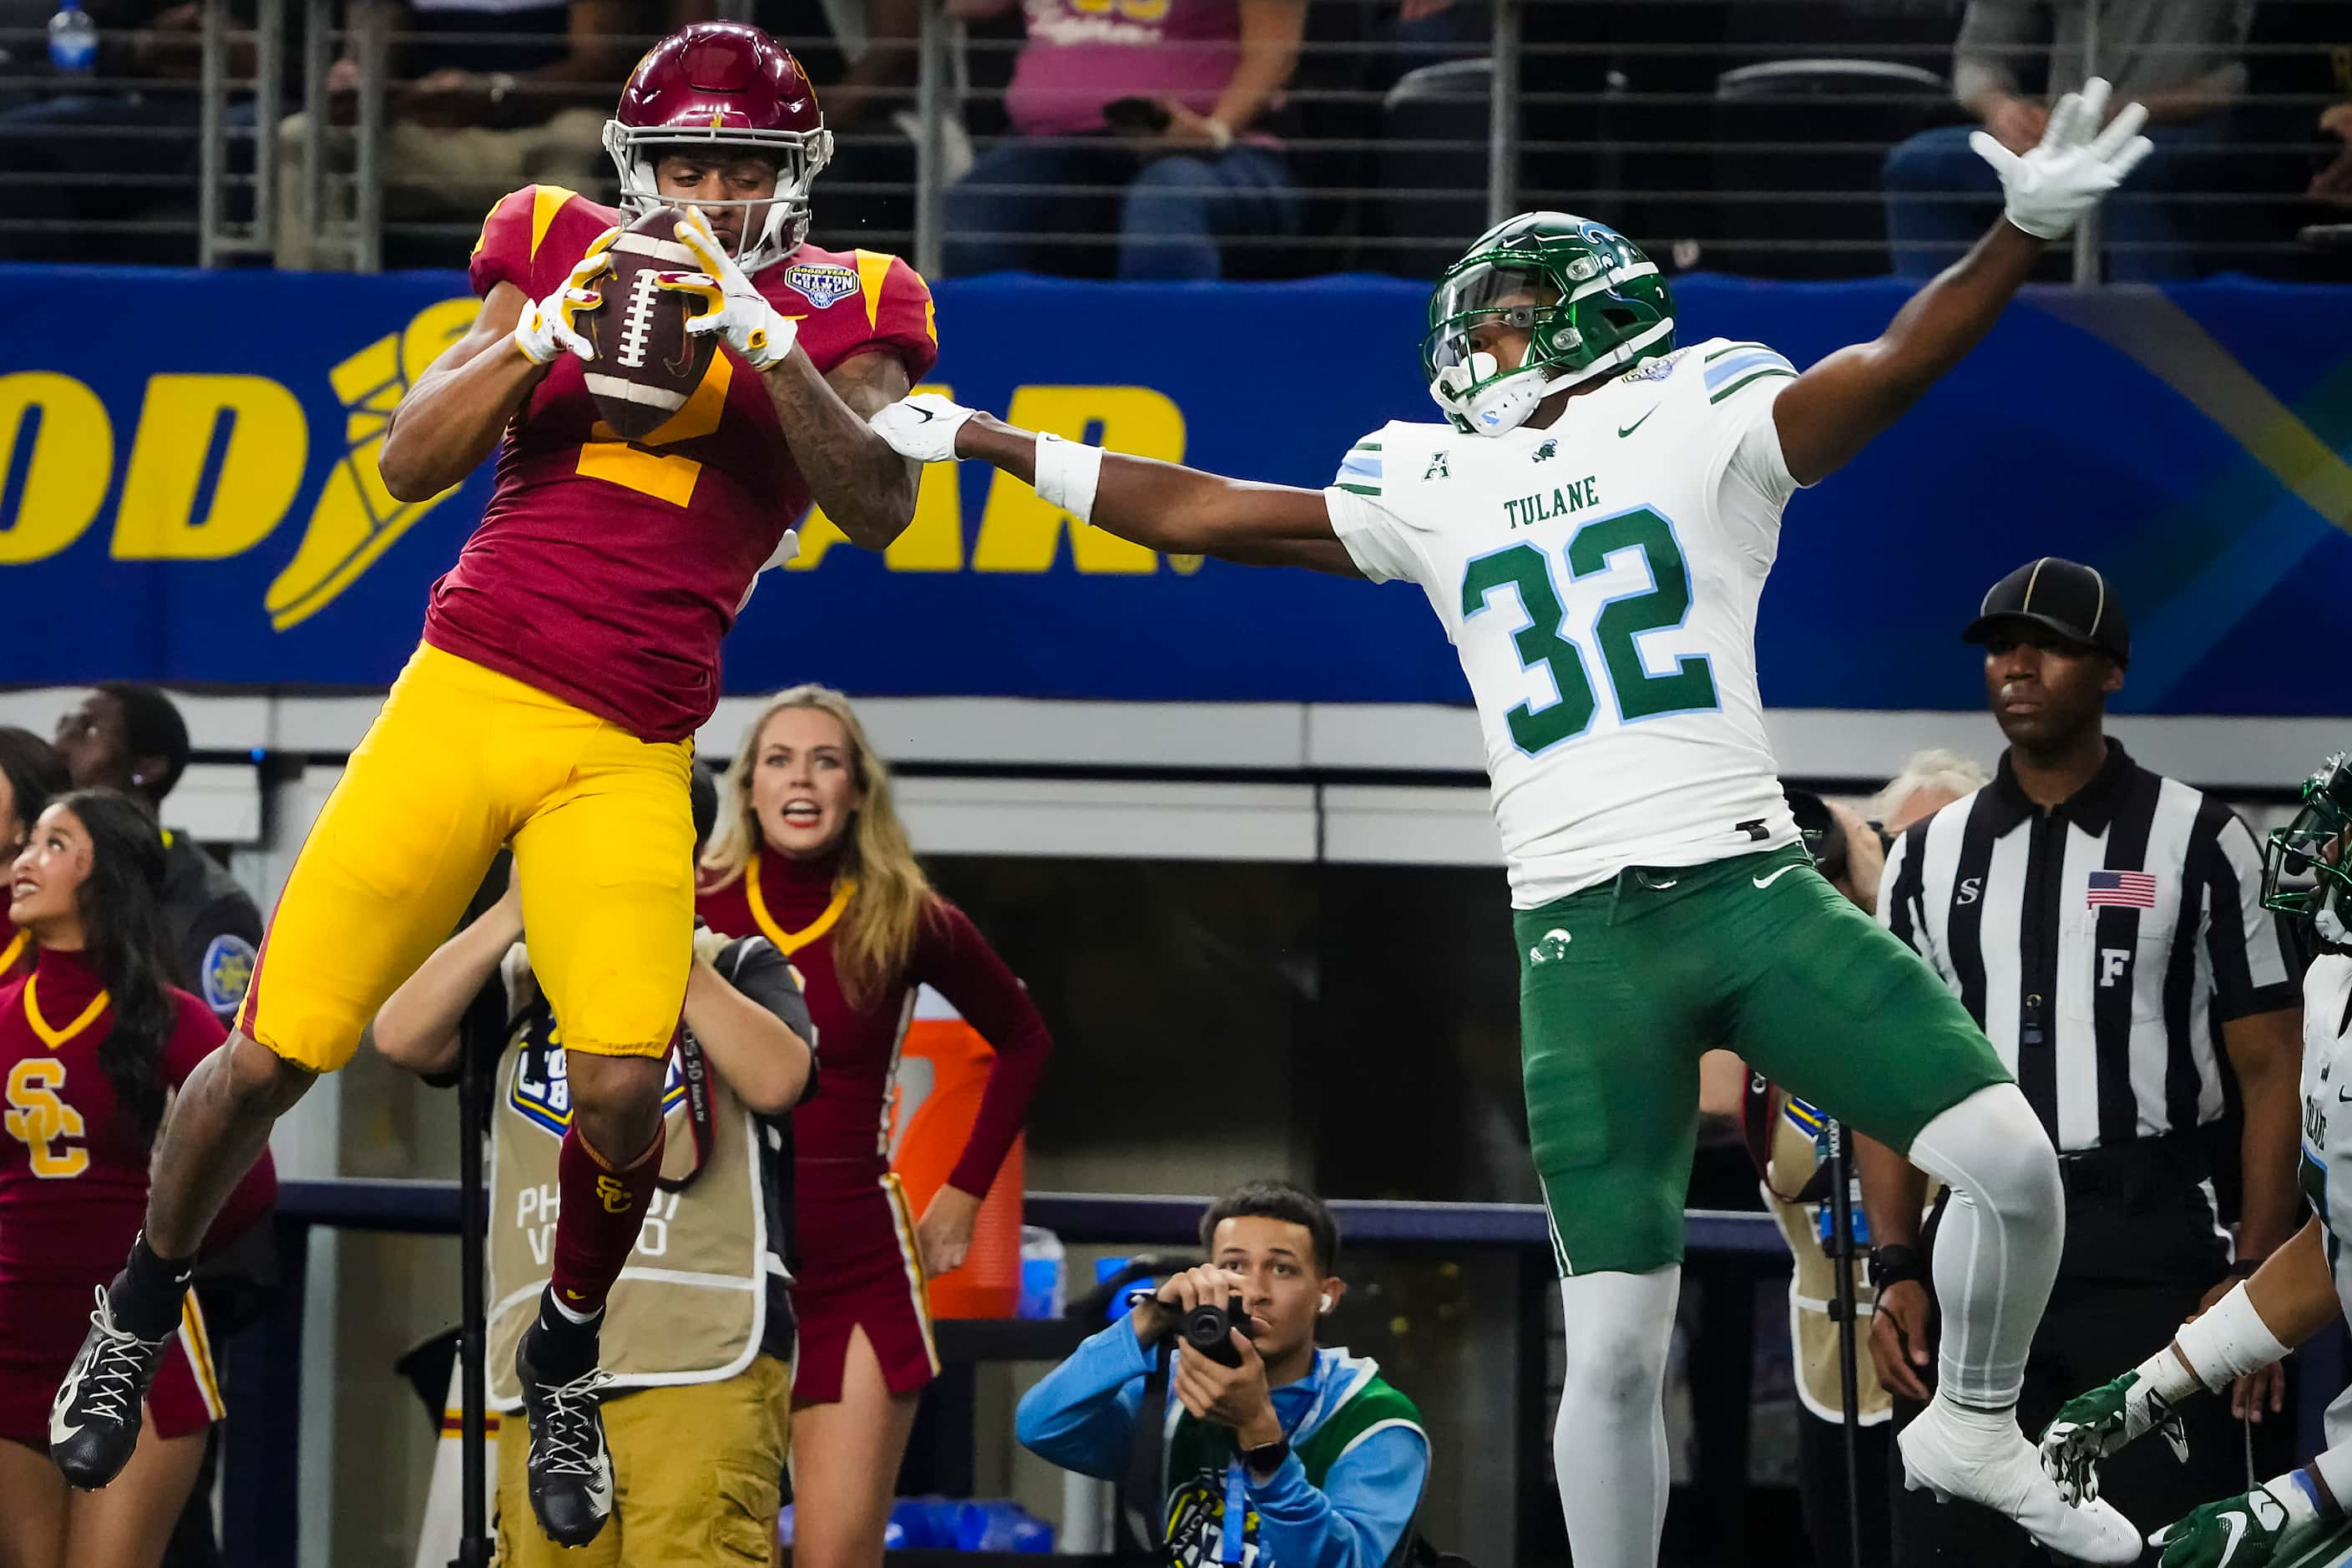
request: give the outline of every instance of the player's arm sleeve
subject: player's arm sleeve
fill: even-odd
[[[2299,1000],[2299,988],[2278,919],[2261,904],[2263,861],[2252,832],[2233,811],[2208,797],[2192,839],[2190,873],[2206,889],[2204,942],[2213,978],[2215,1010],[2220,1023],[2294,1007]]]
[[[1331,1466],[1319,1490],[1309,1482],[1297,1455],[1291,1453],[1265,1483],[1249,1477],[1250,1501],[1259,1517],[1267,1558],[1285,1568],[1381,1568],[1389,1561],[1416,1512],[1428,1473],[1429,1446],[1422,1428],[1399,1419],[1377,1426],[1358,1438]]]
[[[1703,396],[1715,435],[1713,468],[1717,510],[1722,517],[1752,520],[1738,542],[1750,550],[1767,552],[1777,548],[1778,515],[1800,486],[1787,465],[1774,413],[1777,398],[1796,378],[1797,371],[1786,358],[1763,344],[1744,342],[1720,345],[1700,360],[1700,385],[1687,395]]]
[[[540,186],[529,185],[509,194],[496,203],[488,216],[468,262],[469,282],[476,296],[486,298],[499,282],[509,282],[536,300],[543,291],[535,286],[533,268],[538,239],[543,236],[548,223],[541,213]]]
[[[1123,1318],[1087,1340],[1021,1399],[1016,1409],[1016,1438],[1025,1447],[1062,1468],[1108,1480],[1119,1480],[1127,1471],[1142,1389],[1151,1362],[1128,1318]]]
[[[933,985],[997,1053],[966,1146],[947,1180],[973,1196],[985,1195],[1007,1151],[1025,1122],[1026,1113],[1052,1050],[1052,1037],[1025,987],[960,908],[938,898],[924,918],[915,978]]]
[[[1371,582],[1422,581],[1426,572],[1415,528],[1386,502],[1386,429],[1359,441],[1342,459],[1338,473],[1324,493],[1332,531],[1360,572]]]
[[[857,353],[878,348],[898,358],[906,369],[910,384],[918,383],[933,368],[939,353],[934,300],[923,278],[903,259],[891,257],[877,282],[867,281],[873,253],[858,252],[862,302],[867,310],[870,336]]]

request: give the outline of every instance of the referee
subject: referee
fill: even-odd
[[[1881,886],[1880,919],[1928,962],[1986,1030],[2059,1150],[2067,1205],[2065,1247],[2050,1304],[2033,1344],[2018,1415],[2029,1436],[2043,1427],[2070,1391],[2118,1376],[2294,1234],[2298,1136],[2299,993],[2278,929],[2259,903],[2263,859],[2252,833],[2222,802],[2139,766],[2103,730],[2105,700],[2123,685],[2130,642],[2123,607],[2092,567],[2044,557],[2000,580],[1962,637],[1984,647],[1987,698],[2009,742],[1993,782],[1915,824],[1894,843]],[[1926,1178],[1888,1150],[1859,1140],[1877,1295],[1870,1350],[1904,1424],[1931,1391],[1934,1328],[1920,1221]],[[2248,1438],[2218,1400],[2186,1406],[2190,1454],[2185,1468],[2160,1443],[2136,1447],[2104,1468],[2102,1496],[2147,1528],[2179,1512],[2178,1500],[2244,1489]],[[2003,1567],[2037,1559],[2021,1531],[1988,1510],[1903,1490],[1896,1459],[1894,1563]],[[2214,1192],[2215,1163],[2232,1163],[2222,1128],[2232,1074],[2243,1126],[2234,1162],[2243,1208],[2234,1254]],[[2273,1368],[2266,1382],[2235,1391],[2231,1405],[2253,1419],[2280,1408],[2284,1381]]]

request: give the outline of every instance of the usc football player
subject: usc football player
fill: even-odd
[[[159,1148],[144,1227],[58,1395],[51,1454],[76,1485],[101,1487],[121,1468],[138,1439],[140,1399],[94,1400],[90,1390],[147,1385],[176,1332],[192,1257],[214,1213],[310,1083],[350,1060],[367,1019],[451,931],[499,846],[512,842],[535,969],[565,1027],[573,1114],[562,1152],[552,1282],[517,1356],[530,1424],[530,1493],[542,1530],[562,1545],[593,1540],[612,1510],[613,1478],[599,1411],[598,1327],[606,1295],[635,1240],[660,1161],[662,1077],[688,978],[695,912],[689,740],[717,701],[719,645],[763,567],[787,558],[812,500],[855,542],[879,550],[911,521],[918,471],[866,425],[930,368],[937,352],[929,290],[902,260],[807,245],[811,186],[831,150],[812,86],[793,55],[752,26],[713,22],[688,26],[656,44],[629,77],[604,137],[620,177],[618,211],[558,187],[527,186],[493,207],[470,262],[478,318],[404,396],[380,457],[393,495],[420,500],[460,481],[496,449],[496,487],[480,524],[429,597],[424,637],[312,828],[270,921],[234,1034],[190,1079]],[[582,330],[624,224],[664,205],[682,212],[675,232],[701,268],[660,277],[719,347],[690,397],[659,428],[631,441],[601,422],[588,387],[596,350]]]

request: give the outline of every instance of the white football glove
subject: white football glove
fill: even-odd
[[[575,317],[602,305],[601,294],[587,286],[610,269],[613,263],[608,248],[623,231],[615,226],[595,239],[562,285],[544,299],[527,305],[514,331],[513,340],[519,352],[535,364],[547,365],[566,351],[584,361],[595,360],[594,345],[575,327]]]
[[[2080,94],[2067,93],[2051,112],[2041,144],[2022,155],[2011,152],[1984,130],[1970,134],[1969,145],[1996,170],[2004,189],[2006,220],[2023,232],[2050,241],[2064,237],[2082,216],[2119,185],[2136,165],[2154,149],[2148,138],[2138,133],[2147,116],[2143,104],[2128,104],[2100,130],[2111,87],[2105,79],[2092,78]]]
[[[869,420],[872,426],[899,456],[927,463],[954,461],[957,433],[977,412],[937,394],[916,394],[883,408]]]
[[[657,279],[660,289],[689,294],[702,304],[688,319],[686,330],[692,334],[722,333],[725,342],[756,370],[764,371],[788,355],[796,342],[797,324],[779,311],[758,289],[726,249],[698,209],[690,206],[675,228],[676,237],[692,252],[703,269],[697,273],[664,273]]]
[[[2184,1422],[2178,1410],[2136,1369],[2067,1402],[2043,1433],[2039,1446],[2042,1468],[2071,1506],[2097,1500],[2100,1489],[2096,1464],[2153,1429],[2164,1437],[2178,1460],[2186,1461],[2189,1452]]]

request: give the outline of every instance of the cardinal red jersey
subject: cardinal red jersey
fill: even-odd
[[[42,950],[32,973],[0,985],[0,1338],[8,1363],[53,1362],[60,1376],[83,1336],[91,1290],[113,1279],[142,1223],[149,1184],[149,1146],[121,1113],[119,1098],[98,1057],[113,1026],[113,1008],[79,953]],[[164,1047],[162,1069],[165,1084],[174,1089],[226,1037],[219,1020],[197,997],[172,989],[176,1025]],[[207,1247],[231,1240],[266,1209],[276,1193],[274,1171],[266,1152],[216,1219]]]
[[[719,693],[719,645],[761,571],[812,500],[757,373],[722,343],[697,392],[660,427],[638,441],[621,441],[598,419],[578,358],[561,354],[509,428],[499,452],[493,497],[457,563],[434,587],[424,634],[427,642],[555,695],[652,742],[688,737],[711,713]],[[805,245],[753,279],[780,312],[799,321],[799,342],[821,373],[865,352],[889,353],[919,381],[937,358],[931,298],[922,279],[904,261],[875,252],[834,253]],[[480,296],[505,281],[536,300],[558,289],[597,237],[622,221],[617,213],[558,187],[534,185],[509,195],[492,209],[470,263],[471,284]]]

